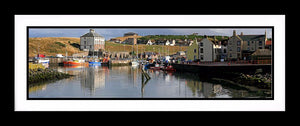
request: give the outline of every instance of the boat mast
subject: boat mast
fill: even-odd
[[[39,58],[39,53],[40,41],[38,44],[38,53],[37,57]]]

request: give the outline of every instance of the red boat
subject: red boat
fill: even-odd
[[[63,64],[66,65],[83,65],[86,63],[84,62],[86,61],[82,60],[74,59],[76,60],[64,61],[63,60]]]
[[[160,68],[159,64],[155,64],[155,67],[150,67],[150,69],[156,70],[160,70]]]
[[[171,66],[167,66],[165,70],[168,71],[175,71],[177,70],[172,67],[174,66],[169,65]]]
[[[150,67],[150,69],[155,70],[160,70],[160,67]]]

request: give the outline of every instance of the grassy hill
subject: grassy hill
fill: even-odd
[[[34,57],[38,52],[38,46],[39,48],[39,52],[40,54],[44,54],[47,56],[54,56],[57,54],[61,54],[65,55],[65,54],[67,50],[69,56],[73,54],[74,53],[80,53],[84,51],[80,51],[79,46],[80,42],[80,38],[57,37],[45,37],[43,38],[29,38],[29,42],[28,46],[29,50],[29,57]],[[174,46],[151,45],[139,44],[138,46],[136,45],[133,47],[132,45],[122,44],[110,42],[106,42],[106,43],[105,47],[106,51],[115,52],[124,52],[122,51],[131,52],[133,49],[135,53],[136,51],[137,53],[137,46],[138,48],[138,52],[140,53],[145,51],[146,52],[160,52],[162,55],[173,54],[179,51],[184,51],[188,48],[186,47]]]
[[[123,41],[129,38],[133,38],[133,37],[137,38],[141,38],[143,36],[128,36],[124,37],[116,37],[111,39],[120,39],[120,41]]]
[[[196,38],[204,38],[204,35],[148,35],[146,36],[140,37],[139,39],[143,41],[148,41],[149,39],[154,40],[174,40],[172,39],[177,40],[186,40],[184,39],[190,40],[194,40]],[[228,36],[215,36],[217,40],[219,40],[228,39]],[[214,38],[214,36],[208,36],[208,38]]]
[[[133,50],[135,52],[137,52],[137,47],[138,49],[138,53],[144,52],[154,52],[159,53],[159,52],[163,55],[167,55],[169,51],[169,54],[174,54],[179,51],[186,51],[187,47],[188,46],[171,46],[155,45],[151,45],[139,44],[138,46],[136,45],[133,46],[133,45],[122,44],[110,42],[106,42],[105,48],[107,51],[116,52],[124,52],[122,51],[131,52]]]
[[[47,56],[54,56],[57,54],[61,54],[65,55],[66,51],[67,51],[69,56],[73,54],[74,53],[78,53],[83,52],[79,50],[80,38],[76,38],[58,37],[44,37],[42,38],[29,38],[28,48],[29,50],[29,57],[34,57],[38,52],[38,46],[39,48],[39,52],[40,54],[44,54]]]

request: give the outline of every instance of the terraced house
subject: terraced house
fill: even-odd
[[[205,62],[220,61],[224,61],[227,53],[226,53],[227,48],[224,44],[225,39],[223,40],[221,41],[216,39],[214,36],[214,38],[210,38],[206,36],[204,38],[199,40],[199,42],[197,42],[198,40],[196,39],[196,42],[192,42],[191,46],[188,47],[187,52],[187,59],[191,61],[195,61],[197,60],[201,62]],[[223,41],[223,45],[222,42],[222,41]]]
[[[267,39],[266,34],[267,34],[266,31],[264,35],[244,35],[242,31],[240,35],[238,35],[236,34],[236,30],[233,30],[233,35],[228,41],[228,47],[227,59],[230,60],[249,60],[251,56],[252,53],[259,49],[265,49],[265,43]]]

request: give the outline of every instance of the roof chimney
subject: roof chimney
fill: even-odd
[[[92,33],[95,33],[95,30],[94,29],[90,29],[91,34]]]
[[[233,30],[233,36],[236,36],[236,30]]]
[[[265,28],[265,39],[267,39],[267,30]]]

